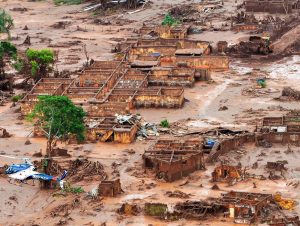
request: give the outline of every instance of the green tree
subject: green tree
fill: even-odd
[[[83,141],[85,137],[84,136],[85,127],[84,124],[84,117],[86,114],[82,108],[74,105],[68,97],[64,96],[48,96],[44,95],[38,97],[38,101],[34,108],[33,112],[26,117],[31,121],[36,118],[36,124],[44,133],[47,138],[47,145],[46,154],[51,157],[52,149],[54,144],[58,139],[63,141],[70,137],[70,135],[76,135],[77,141]]]
[[[7,33],[8,37],[9,40],[11,37],[10,31],[11,29],[14,25],[14,23],[12,17],[7,13],[6,12],[4,9],[0,9],[0,33]]]
[[[17,49],[14,45],[9,42],[5,41],[0,41],[0,80],[6,79],[5,78],[5,69],[6,63],[5,59],[10,59],[17,60]]]
[[[43,77],[47,77],[49,73],[53,70],[53,65],[55,61],[55,55],[53,51],[49,49],[36,50],[32,49],[28,49],[26,52],[26,57],[31,69],[31,75],[35,78],[35,82],[36,81]]]
[[[169,14],[166,14],[162,22],[162,25],[167,26],[175,26],[181,23],[180,22],[180,21],[176,19],[168,13]]]

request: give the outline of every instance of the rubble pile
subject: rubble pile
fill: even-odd
[[[203,3],[205,2],[202,3],[189,4],[185,4],[171,8],[169,11],[170,15],[177,19],[178,19],[183,22],[194,22],[194,24],[205,24],[206,19],[209,17],[213,17],[220,16],[219,13],[222,12],[218,9],[222,10],[223,6],[218,2]]]
[[[66,203],[58,206],[52,209],[50,213],[50,216],[54,218],[55,217],[66,217],[70,215],[72,210],[76,208],[80,207],[81,203],[80,199],[76,198],[74,199],[73,199],[71,203]]]
[[[107,176],[104,170],[103,166],[99,161],[93,162],[86,159],[75,159],[77,160],[73,160],[69,161],[69,165],[70,165],[68,170],[69,176],[70,181],[76,182],[84,180],[96,180],[100,181],[105,180]]]
[[[179,190],[176,190],[172,192],[171,191],[167,191],[166,194],[168,197],[180,198],[185,199],[189,198],[190,196],[190,194],[185,193]]]
[[[296,100],[300,100],[300,91],[294,89],[290,87],[284,87],[282,91],[282,97],[292,98],[292,99]]]
[[[135,215],[139,214],[142,210],[135,204],[125,203],[123,203],[119,209],[118,208],[117,213],[121,214],[130,215]]]
[[[179,19],[184,22],[190,22],[195,21],[200,19],[201,15],[199,11],[195,8],[193,4],[188,4],[190,5],[182,5],[173,7],[169,12],[173,17]]]

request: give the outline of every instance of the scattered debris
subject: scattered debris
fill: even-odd
[[[6,129],[0,127],[0,138],[8,138],[12,136],[7,132],[7,130]]]
[[[176,190],[172,192],[171,191],[167,191],[166,194],[169,198],[170,197],[179,198],[186,199],[190,197],[190,194],[187,194],[181,191],[177,190]]]
[[[138,215],[141,211],[141,209],[135,204],[123,203],[119,209],[116,211],[120,214],[131,215]]]
[[[292,210],[296,206],[296,202],[294,200],[290,199],[283,199],[281,194],[280,193],[277,193],[274,195],[274,199],[282,209],[288,210]]]
[[[218,111],[224,111],[228,110],[228,107],[227,106],[223,106],[219,108]]]

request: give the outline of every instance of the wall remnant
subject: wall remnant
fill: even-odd
[[[120,194],[122,190],[121,187],[120,179],[117,179],[113,180],[105,180],[100,183],[98,188],[99,194],[99,195],[103,196],[114,197]]]
[[[145,152],[143,156],[144,162],[144,167],[151,170],[155,172],[156,176],[165,180],[169,182],[176,180],[188,175],[193,172],[205,168],[202,149],[202,145],[200,140],[159,140],[158,142],[147,150]]]

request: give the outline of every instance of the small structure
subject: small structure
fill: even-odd
[[[261,134],[257,136],[257,141],[264,140],[268,141],[270,143],[294,144],[296,145],[300,144],[300,116],[291,114],[291,115],[279,117],[267,117],[263,118],[262,127],[257,130],[262,133]]]
[[[212,181],[215,182],[225,181],[231,183],[235,181],[241,180],[243,175],[242,170],[240,166],[234,166],[221,164],[221,165],[216,167],[212,173]]]
[[[226,50],[228,46],[228,42],[224,41],[219,41],[217,44],[217,49],[219,53],[225,53]]]
[[[216,205],[217,204],[210,203],[203,201],[188,201],[181,203],[177,203],[174,208],[177,213],[187,219],[189,219],[204,220],[210,216],[214,216],[218,214],[221,210],[220,206]]]
[[[91,118],[91,117],[86,120],[87,135],[87,139],[93,142],[101,141],[102,142],[114,141],[120,143],[132,143],[135,139],[138,128],[136,122],[133,124],[125,123],[123,124],[119,123],[116,117],[109,117]]]
[[[245,4],[245,8],[247,12],[260,12],[277,13],[281,13],[285,14],[292,13],[293,10],[299,9],[299,1],[297,0],[278,0],[274,1],[270,0],[248,0],[244,1]]]
[[[153,146],[146,150],[143,156],[144,162],[144,166],[146,169],[150,169],[155,172],[156,176],[170,182],[177,180],[197,170],[203,169],[205,168],[203,156],[202,145],[199,139],[197,140],[193,140],[160,140]]]
[[[273,199],[272,195],[270,194],[253,193],[232,191],[222,195],[223,197],[217,200],[217,204],[224,207],[228,213],[230,218],[234,218],[234,223],[241,223],[248,224],[256,222],[259,217],[264,218],[265,213],[265,209]]]
[[[156,36],[166,39],[183,39],[187,37],[189,26],[183,25],[178,25],[174,27],[170,26],[166,26],[160,25],[161,26],[153,25],[143,25],[142,29],[141,27],[139,31],[139,32],[141,36],[147,35]]]
[[[118,196],[116,195],[121,194],[122,191],[121,186],[120,179],[117,179],[113,180],[105,180],[101,182],[98,188],[99,194],[99,195],[103,196],[112,197]]]

